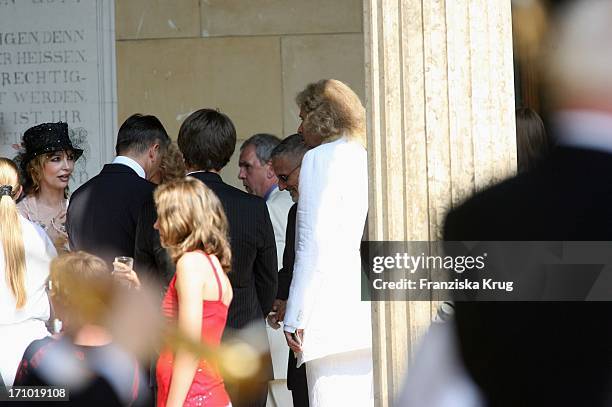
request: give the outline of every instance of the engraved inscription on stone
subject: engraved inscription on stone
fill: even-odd
[[[116,106],[114,64],[113,0],[0,0],[0,156],[15,157],[24,130],[38,123],[64,121],[73,129],[73,135],[85,150],[84,159],[79,162],[74,174],[74,184],[79,185],[98,171],[102,164],[112,158],[112,141],[115,129]]]

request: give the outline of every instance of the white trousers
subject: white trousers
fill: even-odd
[[[310,407],[336,407],[340,406],[363,407],[370,407],[374,406],[373,391],[373,366],[371,348],[331,355],[306,362],[306,368]]]

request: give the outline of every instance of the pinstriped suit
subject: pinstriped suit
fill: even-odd
[[[276,247],[274,232],[266,204],[262,198],[248,194],[223,182],[218,174],[207,172],[195,172],[188,175],[198,178],[217,195],[223,206],[229,223],[230,242],[232,253],[232,270],[228,275],[232,285],[234,295],[229,310],[227,324],[228,328],[239,329],[255,321],[256,333],[249,335],[254,343],[261,341],[267,342],[264,318],[270,311],[276,295],[278,279]],[[245,400],[239,400],[246,392],[242,384],[233,385],[227,382],[226,386],[234,406],[265,406],[267,391],[267,381],[272,379],[272,364],[269,352],[263,359],[264,365],[262,373],[258,375],[256,383],[250,383],[251,392],[255,386],[256,395],[247,396]]]
[[[276,294],[278,277],[277,272],[277,260],[274,233],[266,205],[263,199],[246,193],[223,182],[220,176],[214,173],[204,172],[197,172],[190,175],[205,183],[219,198],[224,208],[229,224],[230,241],[232,252],[232,270],[228,275],[234,291],[234,297],[229,311],[227,326],[238,329],[255,319],[263,319],[271,309]]]

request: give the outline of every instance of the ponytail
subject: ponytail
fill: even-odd
[[[18,170],[15,164],[10,160],[0,156],[0,237],[4,258],[5,279],[16,300],[16,307],[21,308],[25,305],[27,296],[25,286],[25,253],[23,241],[23,236],[18,211],[14,199],[16,199],[21,190],[18,177]]]

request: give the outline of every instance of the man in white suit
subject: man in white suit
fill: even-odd
[[[279,269],[282,264],[282,256],[285,244],[285,233],[288,213],[293,203],[289,192],[278,190],[278,181],[271,164],[270,156],[272,151],[282,140],[272,134],[260,133],[252,136],[243,143],[240,150],[238,178],[242,181],[245,188],[248,193],[256,195],[265,199],[273,226],[275,236]]]

